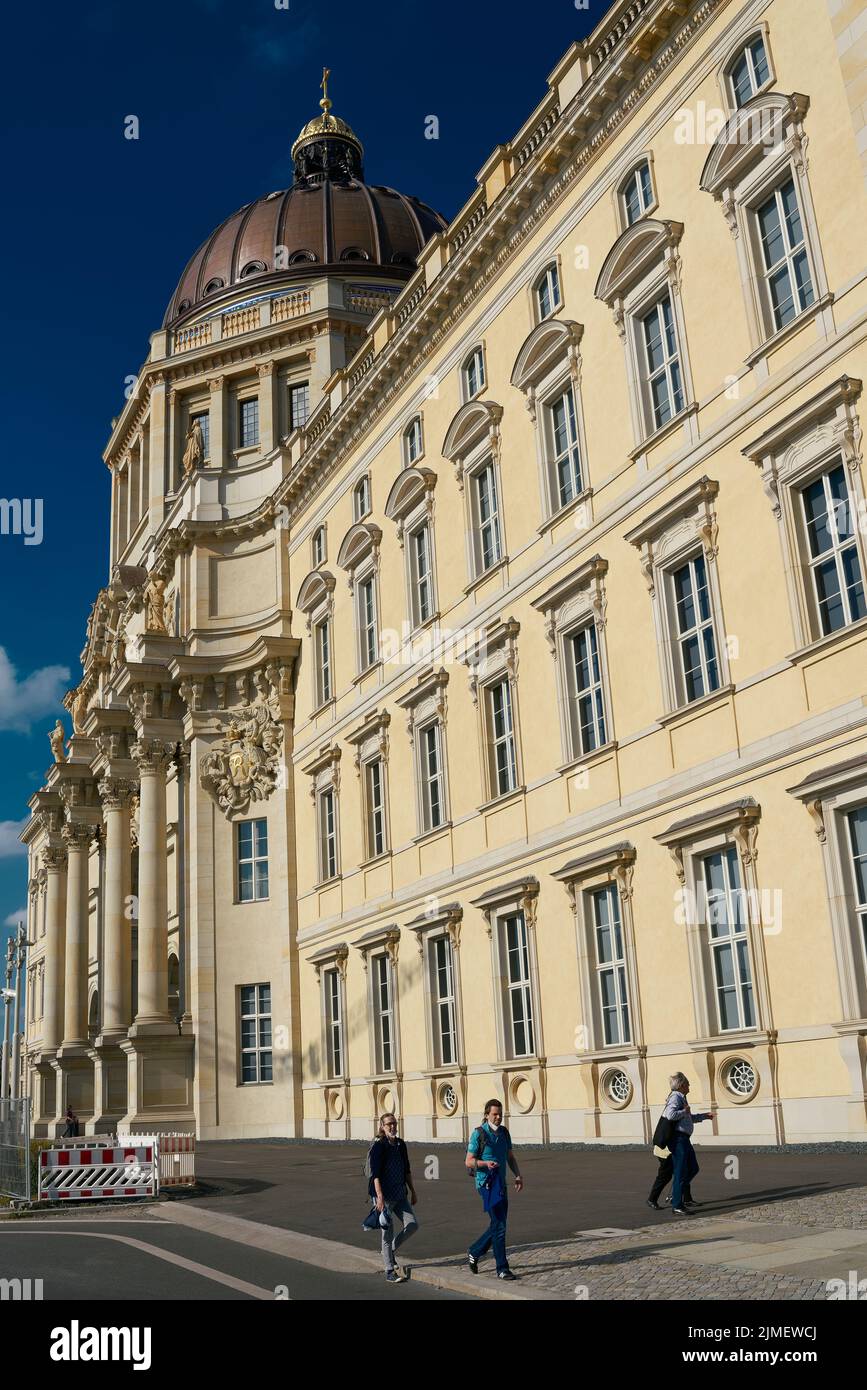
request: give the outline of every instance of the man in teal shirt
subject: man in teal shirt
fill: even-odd
[[[478,1274],[478,1261],[493,1246],[498,1278],[513,1281],[516,1277],[509,1268],[506,1253],[506,1228],[508,1205],[505,1171],[507,1165],[515,1175],[515,1188],[518,1193],[523,1189],[523,1180],[513,1152],[509,1132],[502,1124],[502,1105],[497,1099],[486,1102],[484,1123],[470,1136],[466,1160],[466,1168],[474,1174],[476,1187],[482,1198],[483,1205],[490,1218],[489,1228],[468,1250],[468,1265],[473,1274]]]

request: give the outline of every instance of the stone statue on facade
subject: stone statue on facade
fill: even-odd
[[[149,580],[145,590],[145,628],[147,632],[167,635],[166,614],[166,581],[163,577],[156,575]]]
[[[55,763],[66,763],[65,740],[65,732],[64,727],[60,719],[58,719],[54,728],[48,735]]]
[[[185,476],[190,478],[196,469],[202,466],[204,459],[204,445],[203,434],[200,421],[197,417],[190,421],[186,435],[182,460],[182,464]]]

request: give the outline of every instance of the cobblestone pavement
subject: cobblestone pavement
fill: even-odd
[[[853,1266],[867,1274],[867,1185],[767,1203],[734,1214],[698,1216],[669,1225],[658,1224],[604,1237],[592,1233],[553,1243],[510,1247],[510,1263],[525,1287],[549,1292],[552,1297],[595,1300],[689,1301],[828,1300],[830,1278],[844,1278]],[[774,1263],[783,1267],[746,1269],[736,1263]]]

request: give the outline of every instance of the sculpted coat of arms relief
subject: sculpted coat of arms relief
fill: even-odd
[[[283,738],[282,727],[266,699],[232,711],[224,736],[214,744],[201,760],[200,783],[214,798],[225,813],[245,812],[251,801],[268,799],[277,784]]]

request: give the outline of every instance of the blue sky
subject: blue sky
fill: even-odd
[[[4,331],[0,335],[6,447],[0,458],[0,497],[42,500],[42,543],[27,545],[22,535],[0,535],[0,936],[26,898],[26,859],[16,851],[18,827],[51,759],[47,736],[64,690],[77,682],[87,614],[96,590],[107,581],[109,477],[101,458],[112,418],[122,409],[125,378],[137,372],[187,259],[213,228],[238,206],[291,182],[290,146],[300,127],[318,111],[320,69],[330,66],[333,109],[353,126],[365,145],[367,178],[418,196],[451,218],[473,190],[475,174],[495,144],[510,138],[544,94],[546,77],[570,43],[588,33],[610,6],[601,0],[580,11],[573,0],[539,0],[536,4],[400,0],[356,1],[276,0],[149,0],[146,5],[47,3],[9,7],[4,17],[7,59],[1,96],[5,193],[2,236]],[[425,117],[439,117],[439,140],[424,138]],[[139,140],[124,139],[125,117],[139,119]]]

